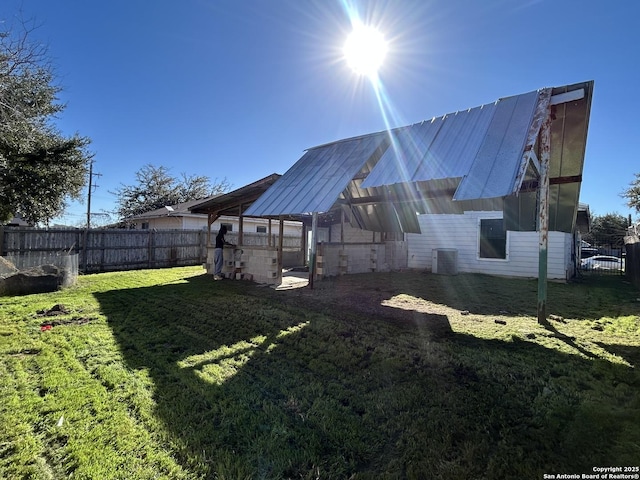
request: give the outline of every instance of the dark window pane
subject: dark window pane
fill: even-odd
[[[480,258],[506,258],[506,232],[504,229],[502,219],[483,219],[480,223]]]

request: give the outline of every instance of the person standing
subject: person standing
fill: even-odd
[[[224,224],[220,228],[215,240],[214,259],[214,279],[219,280],[223,278],[222,273],[223,263],[224,265],[223,250],[225,245],[234,246],[232,243],[226,241],[225,236],[227,232],[227,228]]]

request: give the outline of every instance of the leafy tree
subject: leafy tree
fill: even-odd
[[[54,84],[54,71],[48,60],[46,47],[30,43],[29,36],[34,30],[23,23],[20,30],[0,31],[0,223],[4,223],[17,213],[32,223],[46,222],[63,212],[68,198],[79,198],[86,179],[87,169],[91,156],[87,150],[90,139],[76,135],[68,137],[61,134],[52,123],[56,115],[64,111],[64,105],[56,101],[61,88]]]
[[[591,231],[587,234],[583,236],[584,240],[590,243],[594,246],[615,248],[624,246],[624,237],[627,231],[628,223],[625,217],[616,213],[609,213],[602,216],[594,215],[591,222]]]
[[[112,193],[118,197],[116,213],[120,219],[124,219],[150,211],[164,207],[193,200],[197,200],[227,191],[230,186],[226,179],[212,185],[208,177],[182,174],[180,179],[170,175],[168,169],[163,166],[158,167],[148,164],[136,172],[136,183],[132,185],[122,185]]]
[[[622,197],[627,199],[627,206],[636,210],[636,212],[640,213],[640,173],[635,173],[635,179],[630,183],[628,188],[621,194]]]

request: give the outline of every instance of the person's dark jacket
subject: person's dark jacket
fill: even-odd
[[[226,226],[222,226],[219,231],[216,237],[215,244],[215,248],[223,248],[225,244],[230,246],[230,243],[226,241],[224,237],[227,232],[227,230]]]

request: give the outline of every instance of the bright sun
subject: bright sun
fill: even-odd
[[[387,52],[387,44],[383,36],[378,30],[373,27],[360,24],[355,24],[352,32],[347,39],[344,48],[344,56],[349,66],[357,73],[372,78],[377,76],[377,73],[383,62]]]

